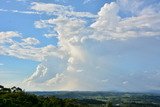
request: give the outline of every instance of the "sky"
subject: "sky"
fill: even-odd
[[[7,87],[18,86],[28,91],[106,91],[122,91],[141,92],[153,90],[157,90],[160,91],[160,0],[77,0],[0,0],[0,84]]]

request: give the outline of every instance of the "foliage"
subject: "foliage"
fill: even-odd
[[[57,94],[49,95],[44,94],[42,95],[37,95],[33,93],[29,93],[22,91],[22,89],[18,87],[7,88],[1,85],[0,86],[0,107],[160,107],[160,97],[159,95],[155,95],[135,93],[121,93],[101,92],[68,92],[59,92],[61,93],[55,92],[59,94],[55,97],[56,96],[52,96]]]
[[[53,96],[48,97],[33,95],[35,94],[30,94],[22,91],[22,89],[14,87],[10,88],[6,88],[2,87],[0,90],[0,107],[79,107],[83,106],[79,104],[76,99],[60,99]]]

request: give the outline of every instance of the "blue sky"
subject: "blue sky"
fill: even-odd
[[[0,3],[0,69],[0,84],[8,86],[17,85],[27,90],[100,90],[137,91],[160,90],[160,65],[160,57],[159,59],[160,51],[160,26],[159,28],[160,22],[160,0],[101,0],[20,0],[1,0]]]

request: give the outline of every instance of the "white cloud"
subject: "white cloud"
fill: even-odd
[[[8,31],[6,32],[0,32],[0,39],[3,39],[15,37],[19,37],[21,35],[17,32],[12,31]]]
[[[39,76],[37,80],[42,82],[33,83],[35,86],[39,86],[42,89],[44,89],[44,85],[49,88],[46,90],[53,90],[51,89],[60,90],[107,90],[105,89],[111,90],[115,89],[125,90],[122,84],[132,83],[135,85],[131,86],[126,84],[127,90],[140,90],[147,84],[142,82],[136,85],[135,83],[137,78],[134,74],[133,77],[127,78],[131,75],[125,71],[133,68],[122,68],[126,65],[136,65],[141,65],[142,62],[133,61],[134,58],[138,60],[142,53],[148,53],[149,51],[153,51],[151,48],[147,49],[140,47],[141,43],[145,37],[160,36],[159,23],[159,15],[153,13],[152,15],[144,14],[139,14],[138,16],[123,18],[118,15],[121,6],[115,2],[104,5],[98,13],[98,17],[95,22],[88,26],[86,25],[87,21],[81,18],[73,17],[64,16],[59,14],[54,18],[52,19],[36,21],[35,23],[35,27],[40,28],[49,28],[54,30],[52,31],[57,33],[58,42],[58,46],[54,52],[58,51],[61,55],[61,57],[51,56],[44,58],[47,60],[42,61],[42,65],[46,66],[48,69],[44,78]],[[40,9],[39,5],[47,6],[46,12],[53,12],[53,5],[49,5],[38,3],[34,8],[39,11],[46,11]],[[144,42],[143,45],[144,46],[148,44],[148,42]],[[155,56],[157,56],[158,51],[153,50],[155,51]],[[142,70],[142,68],[140,67],[136,69]],[[148,59],[147,61],[143,62],[147,64]],[[138,56],[134,56],[135,53]],[[48,60],[48,58],[51,59],[53,60]],[[139,88],[134,88],[137,86]],[[39,84],[43,85],[42,87]],[[154,44],[151,45],[155,46]],[[108,79],[101,79],[106,78]],[[132,48],[132,50],[129,49]],[[139,48],[139,50],[136,49]]]
[[[45,34],[43,35],[47,38],[57,37],[59,35],[55,34]],[[37,26],[37,25],[36,24],[36,26]]]
[[[93,2],[98,2],[98,0],[84,0],[83,3],[83,4],[87,4]]]
[[[138,14],[139,11],[139,7],[143,8],[142,7],[142,5],[145,3],[142,3],[146,0],[140,0],[142,1],[136,0],[117,0],[118,3],[121,8],[120,9],[125,13],[126,12],[132,14],[133,16],[137,14]]]
[[[25,38],[22,37],[20,33],[12,31],[8,31],[6,32],[0,32],[0,50],[1,48],[0,54],[9,56],[13,56],[24,59],[29,59],[37,61],[41,61],[43,60],[45,56],[53,55],[58,56],[60,55],[57,51],[56,47],[52,45],[48,45],[43,47],[38,48],[33,45],[36,45],[40,43],[40,41],[35,38],[31,37]],[[18,42],[17,41],[12,39],[13,38],[16,37],[22,41]]]
[[[43,14],[39,12],[30,11],[26,11],[14,10],[8,10],[8,12],[18,13],[25,14]]]
[[[159,46],[159,40],[154,38],[155,37],[160,36],[160,27],[159,14],[155,14],[155,11],[149,13],[143,12],[137,12],[142,14],[137,14],[131,17],[126,17],[124,18],[119,16],[119,12],[122,7],[118,2],[106,3],[100,10],[96,16],[99,18],[95,18],[95,22],[88,26],[87,20],[81,17],[88,17],[86,13],[73,11],[72,7],[53,4],[49,4],[33,2],[31,9],[38,11],[46,12],[48,14],[54,14],[55,16],[47,20],[39,20],[34,23],[36,28],[48,28],[53,31],[49,32],[49,35],[44,36],[51,37],[55,35],[53,34],[57,34],[58,44],[57,46],[48,45],[48,46],[37,48],[35,46],[25,45],[26,41],[31,41],[26,38],[21,42],[14,42],[10,47],[1,46],[2,54],[13,56],[20,58],[29,59],[35,60],[40,62],[36,70],[30,77],[25,80],[23,84],[28,83],[27,87],[34,90],[38,89],[45,90],[114,90],[118,89],[123,90],[127,89],[130,90],[141,90],[145,88],[148,83],[152,83],[146,78],[148,74],[144,74],[140,72],[153,66],[157,68],[159,62],[155,62],[155,59],[160,55]],[[159,78],[158,76],[154,77],[153,74],[150,80],[155,81],[154,85],[156,86],[160,82],[156,80]],[[130,71],[135,72],[134,75],[130,75]],[[127,84],[124,89],[123,84]],[[132,83],[132,86],[128,84],[126,83]],[[137,75],[141,75],[142,79]],[[137,84],[137,79],[140,80]],[[36,42],[31,42],[32,44]]]
[[[40,14],[44,14],[40,12],[30,11],[26,11],[16,10],[12,10],[0,9],[0,12],[9,12],[14,13],[27,14],[36,14],[34,15],[38,14],[36,15]]]
[[[11,39],[15,37],[20,37],[22,35],[20,33],[13,31],[8,31],[6,32],[0,32],[0,44],[8,43],[12,44],[14,41]]]
[[[57,73],[54,78],[51,79],[46,82],[47,84],[47,85],[51,86],[52,84],[54,87],[54,84],[58,84],[62,82],[65,77],[64,78],[64,74],[60,73],[62,74],[59,74]]]
[[[25,44],[30,45],[35,45],[40,43],[40,41],[34,38],[29,37],[27,38],[21,40],[23,40]]]
[[[96,30],[95,35],[96,36],[97,34],[97,38],[100,39],[110,38],[112,39],[113,34],[110,33],[114,32],[117,26],[119,21],[120,21],[120,18],[117,14],[119,9],[118,5],[114,2],[113,2],[109,4],[106,3],[101,9],[98,13],[98,18],[95,23],[94,23],[90,26]],[[99,35],[100,34],[102,35]]]
[[[115,29],[116,26],[120,19],[120,18],[117,14],[119,9],[118,5],[114,2],[113,2],[109,4],[106,3],[101,9],[98,13],[98,17],[99,16],[95,23],[94,22],[91,26],[96,29],[105,30],[110,31],[111,29],[111,31]],[[103,28],[100,28],[101,27]]]
[[[65,6],[56,4],[51,4],[47,3],[49,4],[44,3],[34,2],[33,1],[31,9],[38,11],[51,12],[57,12],[67,10],[71,10],[73,9],[69,6]]]
[[[120,7],[120,11],[122,11],[125,15],[129,14],[129,16],[136,16],[144,13],[145,14],[159,13],[160,7],[159,8],[160,4],[159,1],[153,1],[147,0],[149,1],[143,0],[117,0],[117,2]]]
[[[40,77],[40,78],[45,76],[46,72],[47,74],[47,68],[43,65],[41,64],[37,66],[36,72],[34,72],[32,76],[30,76],[26,81],[28,82],[37,80],[36,81],[39,82],[37,79]]]
[[[123,81],[122,84],[126,85],[127,83],[128,85],[128,81]]]
[[[45,46],[46,47],[37,48],[32,46],[26,45],[26,44],[22,42],[23,43],[16,43],[12,45],[11,46],[6,48],[6,47],[1,48],[4,49],[5,55],[13,56],[24,59],[29,59],[31,60],[40,61],[44,60],[45,57],[50,55],[57,56],[61,55],[60,54],[58,55],[58,53],[55,47],[51,45]]]
[[[92,37],[98,39],[98,40],[113,39],[119,39],[117,40],[123,39],[136,37],[151,36],[159,36],[160,34],[160,28],[158,25],[160,22],[159,20],[160,16],[160,15],[153,12],[152,15],[150,11],[150,14],[142,14],[138,16],[125,18],[120,18],[118,15],[119,8],[120,8],[117,3],[111,2],[113,3],[107,4],[105,4],[101,9],[99,13],[98,12],[99,17],[96,21],[96,22],[91,25],[96,31]],[[99,35],[100,34],[102,35]]]
[[[42,12],[45,12],[51,15],[57,15],[66,16],[70,16],[83,17],[94,18],[97,16],[88,12],[75,12],[71,6],[66,6],[55,4],[48,4],[50,3],[46,4],[48,3],[33,2],[32,5],[31,9]]]

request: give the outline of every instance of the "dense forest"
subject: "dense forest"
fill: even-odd
[[[22,88],[17,87],[7,88],[1,85],[0,86],[0,107],[160,107],[160,96],[158,95],[152,95],[132,93],[123,93],[103,92],[51,92],[47,94],[43,92],[42,93],[38,92],[36,93],[30,92],[26,92],[21,89]]]

